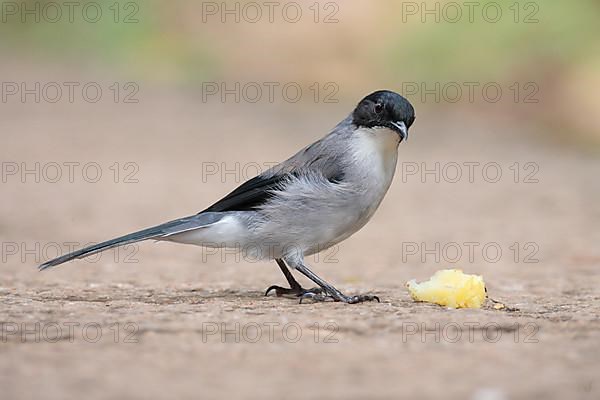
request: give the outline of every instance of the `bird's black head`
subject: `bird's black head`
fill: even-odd
[[[408,130],[415,120],[414,108],[406,98],[394,92],[386,90],[379,90],[367,96],[359,102],[352,114],[353,124],[359,127],[373,128],[380,127],[385,127],[393,130],[398,133],[403,140],[408,138]]]

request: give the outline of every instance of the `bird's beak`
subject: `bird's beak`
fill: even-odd
[[[398,133],[401,137],[403,141],[408,139],[408,130],[404,122],[402,121],[399,121],[395,122],[391,122],[394,128]]]

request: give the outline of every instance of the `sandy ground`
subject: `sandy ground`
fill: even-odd
[[[156,92],[147,94],[139,104],[111,104],[3,105],[1,123],[3,173],[0,227],[3,260],[0,284],[1,357],[0,382],[3,398],[211,398],[395,398],[399,396],[486,399],[555,398],[600,398],[600,274],[600,204],[600,159],[560,143],[549,143],[525,133],[526,127],[514,120],[493,120],[455,112],[444,115],[421,108],[409,142],[401,146],[397,178],[373,220],[359,233],[318,259],[308,258],[315,271],[347,293],[372,292],[381,297],[381,303],[350,305],[333,303],[299,304],[295,300],[262,296],[266,286],[285,283],[275,263],[243,261],[233,255],[166,243],[147,243],[119,253],[109,252],[91,262],[80,260],[42,274],[34,266],[74,242],[76,246],[108,238],[198,211],[229,191],[264,163],[279,161],[322,134],[344,116],[351,104],[301,108],[297,105],[241,107],[234,104],[204,105],[196,98]],[[410,278],[423,279],[448,266],[483,275],[491,296],[520,310],[509,312],[495,309],[455,310],[412,302],[403,284]],[[440,182],[432,175],[411,175],[415,168],[433,168],[440,162]],[[83,164],[97,162],[103,175],[96,184],[94,170],[82,171]],[[41,172],[20,176],[22,167],[33,168],[38,161]],[[77,162],[71,183],[64,163]],[[52,162],[62,165],[62,177],[56,181]],[[465,162],[476,163],[472,183]],[[463,177],[454,184],[456,167],[457,162]],[[224,167],[238,171],[221,176]],[[498,168],[503,175],[493,184]],[[482,176],[482,166],[493,163]]]

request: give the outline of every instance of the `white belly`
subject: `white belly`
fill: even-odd
[[[400,140],[396,132],[386,128],[378,128],[376,129],[365,129],[357,134],[353,147],[356,159],[355,168],[350,178],[351,184],[360,189],[361,195],[353,198],[353,204],[347,206],[347,209],[337,210],[341,214],[346,214],[344,218],[333,218],[329,221],[322,221],[323,224],[330,224],[329,226],[316,230],[330,233],[326,243],[320,243],[319,247],[308,249],[306,253],[311,254],[325,249],[346,239],[359,230],[371,219],[387,192],[393,179],[397,162],[397,148]],[[321,239],[328,235],[321,235]]]

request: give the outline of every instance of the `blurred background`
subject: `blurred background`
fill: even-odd
[[[140,344],[68,342],[36,344],[2,336],[0,351],[8,362],[0,366],[0,384],[9,397],[92,398],[120,397],[143,398],[164,395],[219,397],[225,391],[236,397],[304,397],[326,393],[335,398],[420,396],[490,399],[568,396],[597,398],[599,311],[600,221],[600,96],[600,3],[596,1],[367,1],[88,1],[27,1],[0,1],[0,125],[2,269],[0,273],[0,320],[14,322],[92,321],[105,328],[131,320],[139,329]],[[262,297],[264,288],[283,281],[275,264],[245,260],[192,247],[150,243],[88,260],[79,260],[41,275],[35,265],[78,247],[200,211],[245,181],[324,135],[368,93],[383,88],[401,92],[415,106],[417,118],[409,141],[401,144],[396,178],[377,214],[364,229],[322,257],[308,260],[318,273],[347,292],[375,291],[385,302],[353,309],[337,304],[297,306],[293,300]],[[423,280],[441,268],[457,268],[483,275],[490,294],[522,310],[516,314],[477,310],[459,313],[412,303],[403,285],[409,278]],[[540,342],[529,347],[518,341],[493,345],[483,340],[459,344],[403,341],[403,323],[481,321],[499,323],[507,333],[513,323],[536,323]],[[205,321],[232,323],[295,322],[307,330],[315,323],[336,322],[340,344],[320,346],[306,334],[299,343],[206,343],[199,336]],[[257,382],[269,390],[258,393]]]
[[[2,45],[4,77],[14,71],[35,74],[57,72],[138,82],[145,102],[152,101],[149,90],[158,89],[198,94],[206,82],[246,83],[253,82],[296,82],[311,94],[310,85],[334,82],[337,88],[321,89],[321,98],[335,91],[334,99],[351,103],[375,88],[384,87],[398,90],[419,87],[411,101],[445,109],[457,107],[511,116],[518,114],[530,127],[566,141],[597,145],[600,123],[594,111],[598,109],[597,98],[589,88],[598,86],[599,28],[595,21],[598,14],[598,1],[584,0],[573,6],[556,2],[545,4],[524,1],[509,3],[482,1],[470,6],[454,2],[371,2],[356,4],[343,1],[314,3],[281,2],[271,6],[258,2],[213,2],[179,1],[174,4],[156,1],[107,3],[99,2],[79,2],[72,6],[46,1],[3,2]],[[487,83],[498,83],[503,90],[499,104],[482,109],[482,87]],[[437,82],[442,87],[450,83],[458,84],[465,93],[456,97],[456,87],[451,84],[438,102],[433,94],[421,98],[425,88],[434,89]],[[467,97],[468,87],[465,82],[479,82],[472,100]],[[315,98],[306,94],[300,99],[308,103]]]

